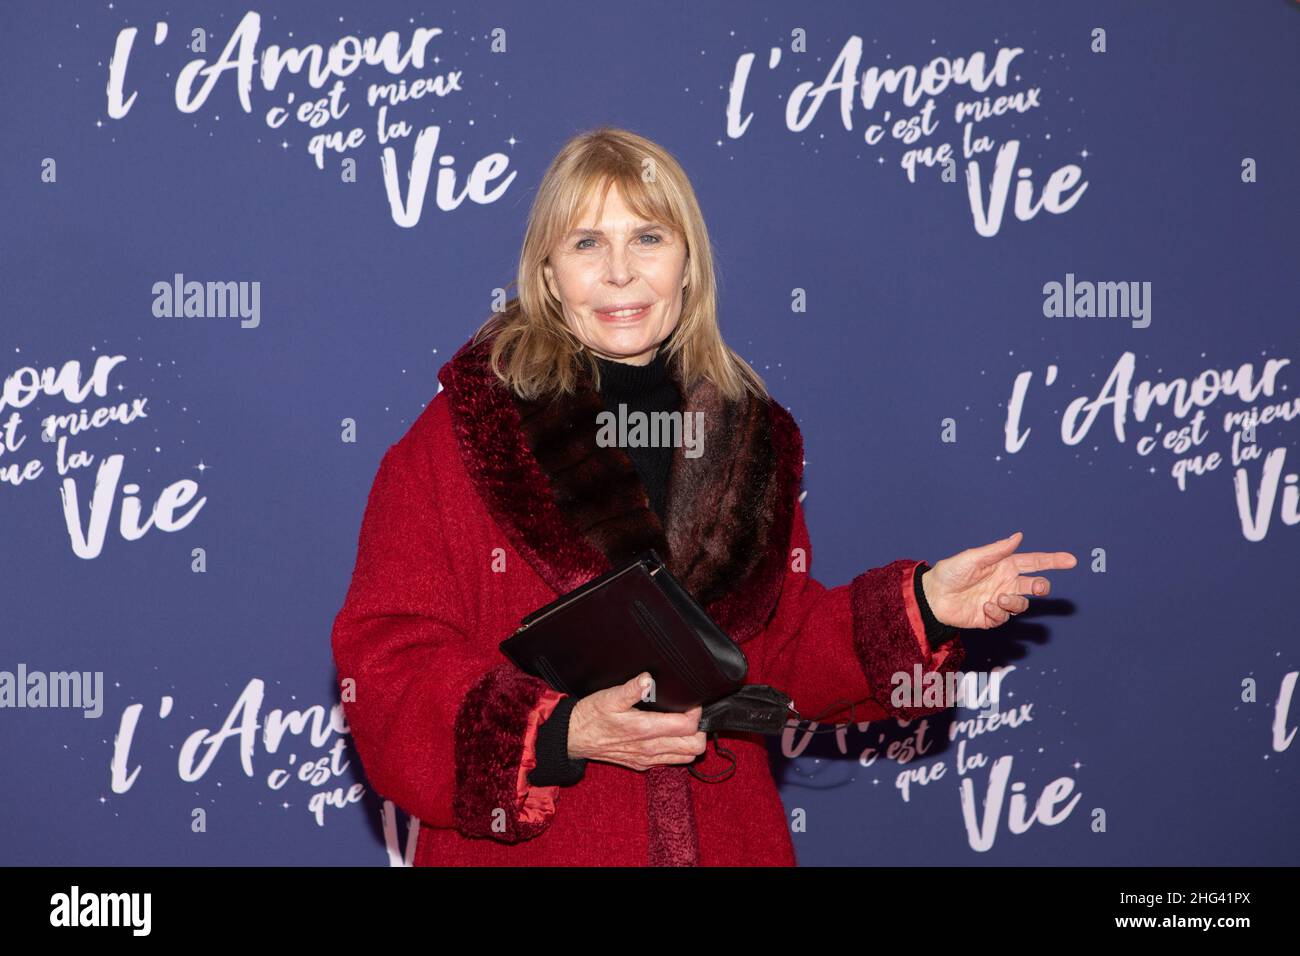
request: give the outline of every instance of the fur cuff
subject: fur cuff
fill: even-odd
[[[539,725],[560,697],[542,681],[519,670],[512,662],[506,662],[487,672],[465,695],[455,721],[455,765],[456,789],[453,805],[456,828],[467,837],[487,837],[510,844],[535,837],[549,825],[559,787],[528,787],[524,781],[529,768],[523,766],[525,754],[530,751]]]
[[[914,572],[920,561],[899,559],[881,568],[870,569],[854,578],[851,584],[854,647],[875,701],[891,716],[907,721],[948,709],[941,707],[899,707],[892,703],[893,675],[902,671],[912,678],[915,665],[919,663],[923,673],[956,671],[964,660],[965,650],[960,637],[954,637],[933,652],[925,639],[925,631],[915,594]]]

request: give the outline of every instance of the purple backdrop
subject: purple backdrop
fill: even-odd
[[[574,132],[608,122],[661,141],[691,174],[716,247],[723,332],[802,425],[814,575],[830,586],[899,557],[936,559],[1023,529],[1025,549],[1072,550],[1080,566],[1052,574],[1054,594],[1002,629],[967,633],[968,669],[1010,666],[1001,708],[1018,719],[982,733],[967,709],[908,728],[889,722],[772,746],[785,802],[809,821],[795,839],[801,864],[1292,864],[1300,862],[1298,704],[1286,712],[1300,662],[1287,603],[1300,570],[1296,401],[1297,13],[1296,3],[865,3],[345,4],[7,3],[0,33],[0,264],[4,401],[0,408],[0,671],[103,673],[96,719],[76,707],[0,709],[2,861],[26,864],[398,863],[407,843],[406,817],[386,814],[338,723],[329,633],[352,571],[359,520],[379,459],[437,391],[436,372],[490,310],[493,290],[511,281],[532,192],[557,148]],[[426,60],[266,78],[257,69],[267,50],[397,34],[394,55],[406,55],[424,27]],[[161,316],[175,275],[187,281],[247,283],[246,317]],[[1070,284],[1073,307],[1088,283],[1123,283],[1126,301],[1101,293],[1110,317],[1051,314],[1049,283]],[[369,84],[426,78],[425,94],[386,108],[384,144]],[[237,68],[186,77],[218,60],[241,29],[252,44],[245,107]],[[1052,820],[1019,826],[1046,787],[1063,777],[1070,797]],[[135,536],[130,510],[171,497],[171,523]],[[417,138],[426,129],[422,203],[406,191]],[[123,415],[80,430],[79,413],[122,406]],[[40,441],[46,417],[59,415],[61,443]],[[78,394],[99,360],[103,394]]]

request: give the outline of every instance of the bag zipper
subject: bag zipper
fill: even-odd
[[[512,635],[516,635],[537,623],[549,617],[574,601],[599,588],[593,588],[576,594],[527,623],[520,625]],[[645,565],[645,561],[639,561],[609,577],[600,587],[604,587],[628,572]],[[649,572],[651,578],[662,569],[663,565],[659,565]]]

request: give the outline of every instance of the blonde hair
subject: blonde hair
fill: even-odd
[[[546,285],[543,268],[552,249],[573,228],[589,197],[598,189],[602,198],[615,185],[630,208],[645,220],[663,222],[685,237],[687,248],[687,278],[678,325],[661,346],[670,362],[676,355],[684,389],[702,378],[711,381],[725,398],[738,402],[748,391],[766,400],[768,393],[760,376],[723,341],[717,320],[715,275],[711,246],[701,210],[686,173],[672,155],[654,142],[624,129],[600,127],[570,138],[553,160],[538,189],[529,217],[518,266],[517,295],[477,329],[474,344],[491,335],[490,365],[498,378],[527,400],[546,394],[573,392],[583,367],[599,389],[599,368],[590,352],[566,325],[562,305]]]

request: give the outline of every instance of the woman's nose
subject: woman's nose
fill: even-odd
[[[631,257],[623,248],[614,247],[608,255],[606,264],[609,279],[618,284],[625,284],[633,278],[633,265]]]

